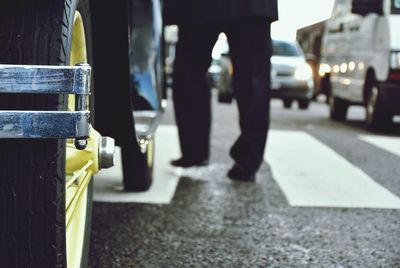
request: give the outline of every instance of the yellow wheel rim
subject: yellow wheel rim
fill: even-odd
[[[80,267],[82,257],[84,242],[86,221],[87,205],[87,201],[88,186],[92,177],[94,172],[92,169],[95,163],[92,159],[97,159],[90,155],[97,149],[93,141],[89,139],[87,148],[83,151],[79,151],[75,148],[73,140],[67,140],[66,151],[66,233],[67,267],[71,268]],[[72,42],[70,58],[70,65],[75,65],[79,63],[87,63],[87,54],[84,27],[82,17],[80,13],[76,10],[74,21],[72,36]],[[68,98],[68,110],[73,111],[75,108],[75,96],[71,94]]]

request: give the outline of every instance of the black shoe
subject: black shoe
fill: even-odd
[[[179,159],[171,161],[171,165],[177,167],[182,167],[184,168],[198,166],[207,166],[209,163],[208,159],[198,160],[194,160],[182,158],[179,158]]]
[[[236,181],[251,182],[255,182],[256,180],[255,173],[247,171],[247,170],[237,164],[234,164],[234,165],[228,172],[227,176],[231,179]]]

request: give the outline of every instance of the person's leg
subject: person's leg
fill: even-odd
[[[240,124],[241,134],[232,147],[230,153],[236,164],[244,169],[249,176],[255,174],[263,160],[264,148],[269,127],[270,75],[271,40],[270,33],[270,22],[265,19],[245,18],[229,22],[226,31],[230,47],[230,51],[234,70],[233,85],[240,116]]]
[[[190,25],[180,26],[179,31],[179,40],[177,45],[173,79],[173,96],[176,122],[178,127],[182,156],[185,163],[173,161],[171,164],[181,166],[191,166],[191,162],[195,163],[203,160],[207,160],[209,156],[209,145],[211,121],[211,93],[206,78],[206,73],[210,65],[211,59],[211,51],[219,33],[214,25],[202,24],[204,25]]]

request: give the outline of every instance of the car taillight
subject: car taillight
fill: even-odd
[[[391,81],[400,81],[400,70],[391,70],[389,71],[388,80]]]

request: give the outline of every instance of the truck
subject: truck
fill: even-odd
[[[400,26],[400,0],[377,0],[373,1],[361,0],[336,0],[331,19],[326,22],[322,40],[320,65],[319,69],[325,89],[329,94],[330,117],[334,120],[345,120],[349,106],[356,105],[365,107],[365,122],[368,129],[375,131],[386,130],[392,123],[394,115],[400,115],[400,107],[398,103],[400,99],[400,34],[398,30]]]
[[[154,135],[165,107],[165,94],[163,76],[162,0],[99,1],[88,0],[2,0],[0,6],[0,267],[87,267],[93,196],[93,177],[99,170],[113,166],[115,145],[120,146],[123,169],[123,183],[125,191],[145,191],[151,186],[154,154]]]

